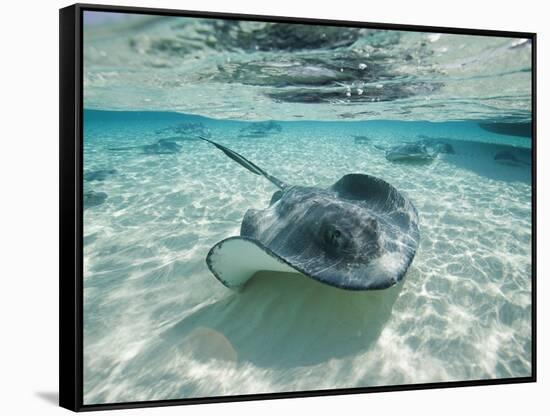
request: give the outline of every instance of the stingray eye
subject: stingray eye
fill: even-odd
[[[347,245],[345,236],[343,232],[334,225],[326,225],[322,230],[322,236],[324,243],[331,247],[336,248],[342,248]]]

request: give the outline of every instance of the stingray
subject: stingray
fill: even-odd
[[[526,166],[530,166],[531,164],[518,158],[518,157],[511,152],[506,150],[498,151],[494,157],[494,160],[498,163],[510,166],[519,167]]]
[[[288,184],[276,178],[239,154],[213,141],[199,137],[215,146],[233,160],[253,173],[264,177],[279,189],[272,196],[268,207],[262,210],[247,209],[241,224],[240,235],[223,239],[211,248],[206,259],[207,266],[217,279],[229,288],[241,288],[257,271],[271,271],[299,273],[328,285],[350,290],[371,290],[388,288],[402,280],[414,257],[419,243],[418,214],[413,204],[390,184],[379,178],[364,174],[347,174],[327,188]]]
[[[356,144],[368,144],[372,141],[371,140],[368,136],[356,135],[354,136],[353,136],[355,145]]]
[[[385,156],[388,161],[397,162],[429,162],[433,160],[435,156],[435,153],[430,152],[426,146],[420,143],[408,143],[392,146],[388,148],[380,146],[374,146],[377,148],[385,151]]]
[[[443,138],[436,138],[424,135],[419,135],[418,138],[422,139],[419,144],[426,146],[428,150],[435,154],[455,154],[454,147]]]
[[[97,170],[85,172],[83,176],[84,180],[89,182],[94,181],[102,181],[106,180],[109,176],[114,175],[119,172],[115,169],[100,169],[98,170]]]
[[[84,207],[85,209],[93,207],[100,205],[104,203],[108,196],[105,192],[88,191],[83,194],[83,201]]]
[[[257,137],[262,137],[273,134],[282,132],[282,127],[280,124],[273,121],[267,121],[265,122],[257,122],[247,126],[240,129],[239,133],[241,136],[254,138]]]
[[[444,142],[436,141],[436,142],[428,144],[428,148],[432,150],[433,153],[440,154],[455,154],[455,152],[454,148],[451,144]]]
[[[161,139],[161,140],[165,141],[174,142],[184,142],[195,141],[197,140],[194,135],[190,135],[186,136],[172,136]]]
[[[181,152],[182,147],[181,145],[171,140],[163,139],[159,139],[156,143],[148,145],[131,146],[114,148],[110,148],[107,150],[116,151],[123,151],[136,149],[140,149],[146,154],[172,154]]]
[[[184,122],[175,125],[158,130],[155,132],[157,135],[170,134],[175,134],[187,136],[192,135],[199,135],[207,137],[210,137],[211,134],[209,129],[201,122]]]

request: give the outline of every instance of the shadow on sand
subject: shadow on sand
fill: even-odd
[[[242,292],[233,294],[216,303],[203,307],[181,321],[162,335],[165,345],[179,346],[198,359],[217,359],[249,361],[260,367],[292,367],[316,364],[334,358],[339,358],[366,350],[377,338],[391,314],[392,308],[403,284],[386,290],[357,292],[347,291],[331,287],[297,274],[259,272],[247,285]]]

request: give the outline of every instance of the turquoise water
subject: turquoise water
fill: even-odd
[[[371,31],[341,35],[329,49],[305,42],[298,52],[278,44],[265,46],[267,41],[247,26],[224,43],[208,44],[209,36],[220,36],[208,23],[193,24],[184,19],[122,17],[109,20],[89,20],[85,35],[84,189],[84,403],[103,403],[529,376],[531,372],[531,178],[530,99],[528,61],[529,45],[510,39]],[[244,213],[250,208],[265,209],[276,187],[264,178],[251,174],[208,143],[194,139],[200,133],[239,153],[286,183],[327,187],[349,172],[379,176],[407,195],[419,211],[421,243],[403,282],[383,291],[351,292],[331,287],[297,274],[259,272],[240,293],[227,289],[209,272],[204,258],[213,244],[238,233]],[[437,153],[429,163],[391,162],[385,152],[396,144],[431,141],[451,145],[453,153]],[[361,71],[346,79],[336,68],[333,55],[357,69],[363,61],[377,70],[360,87]],[[371,96],[379,101],[363,100],[357,91],[391,91]]]
[[[530,168],[498,164],[492,157],[503,143],[517,143],[518,137],[495,135],[471,123],[423,123],[375,122],[349,123],[283,122],[281,132],[263,137],[241,137],[242,122],[227,122],[163,113],[137,114],[97,112],[85,117],[85,172],[116,169],[106,180],[84,182],[84,191],[105,192],[109,197],[100,205],[85,209],[85,309],[85,396],[88,403],[194,397],[296,390],[522,376],[530,375],[531,235]],[[203,141],[181,141],[181,151],[173,154],[145,154],[141,148],[124,151],[108,151],[115,146],[147,145],[174,133],[157,131],[182,123],[200,121],[217,141],[239,152],[274,175],[291,183],[327,187],[348,172],[366,173],[383,178],[408,195],[420,213],[421,244],[403,285],[382,292],[352,293],[326,286],[298,275],[256,276],[243,293],[235,293],[222,286],[208,270],[204,259],[209,249],[222,238],[238,234],[242,217],[248,208],[264,209],[276,188],[268,181],[250,173]],[[354,136],[368,135],[382,145],[423,135],[438,137],[444,133],[457,153],[440,156],[429,165],[393,164],[373,144],[355,143]]]

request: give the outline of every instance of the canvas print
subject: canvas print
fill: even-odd
[[[532,101],[532,47],[530,39],[321,25],[91,11],[83,11],[83,267],[83,396],[85,405],[429,383],[530,377],[532,373]]]

